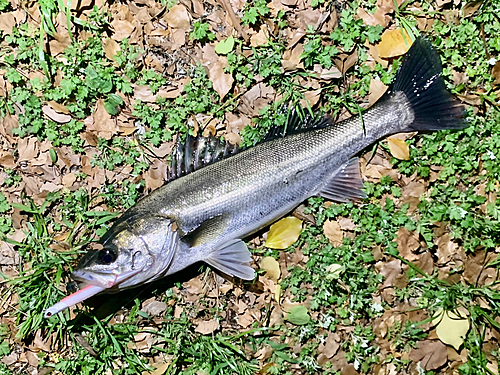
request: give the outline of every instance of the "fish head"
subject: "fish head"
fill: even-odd
[[[136,286],[153,280],[163,276],[170,265],[173,256],[177,247],[178,237],[170,219],[165,217],[144,214],[136,217],[121,219],[102,237],[98,248],[89,250],[83,257],[72,275],[73,279],[80,283],[80,288],[90,284],[112,291],[116,291]]]
[[[175,253],[179,244],[179,236],[176,229],[177,225],[167,217],[147,214],[131,215],[130,213],[119,219],[101,239],[100,244],[86,253],[73,273],[72,278],[79,284],[77,290],[54,305],[45,310],[44,316],[47,318],[75,304],[83,301],[103,291],[114,292],[146,283],[161,277],[168,271]]]

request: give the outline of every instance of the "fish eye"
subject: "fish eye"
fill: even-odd
[[[101,263],[106,265],[111,263],[115,261],[116,259],[116,255],[115,251],[108,249],[104,249],[99,252],[99,260]]]

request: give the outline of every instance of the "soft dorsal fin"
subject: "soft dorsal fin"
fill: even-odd
[[[204,137],[200,135],[196,136],[187,135],[183,142],[179,136],[177,143],[171,156],[171,163],[168,173],[168,181],[178,178],[208,165],[227,158],[246,148],[241,148],[237,145],[233,145],[223,139],[212,136]],[[277,138],[281,138],[288,135],[326,127],[333,124],[331,117],[324,115],[312,115],[306,110],[302,108],[290,110],[287,106],[284,106],[280,113],[285,114],[287,117],[283,124],[274,126],[269,129],[260,142],[256,142],[254,146],[259,143],[266,142]]]
[[[270,128],[263,138],[261,142],[256,142],[259,143],[269,141],[277,138],[281,138],[291,134],[299,133],[314,129],[318,129],[333,125],[333,120],[329,115],[312,114],[307,109],[299,108],[290,110],[287,106],[284,106],[280,112],[287,115],[285,122],[281,125],[277,125]]]

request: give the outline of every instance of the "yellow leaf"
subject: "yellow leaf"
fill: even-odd
[[[404,54],[408,51],[411,46],[412,41],[405,29],[397,29],[387,30],[382,34],[380,43],[377,46],[378,55],[383,58],[388,58],[400,56]]]
[[[436,332],[439,339],[445,344],[453,346],[458,351],[463,342],[466,335],[470,327],[469,321],[463,311],[457,311],[461,315],[457,315],[454,311],[443,311],[441,308],[433,320],[434,325],[437,321]]]
[[[268,277],[275,282],[277,282],[280,277],[281,272],[280,269],[278,262],[272,257],[268,256],[263,258],[260,264],[260,268],[266,271],[266,273],[267,277]]]
[[[302,222],[300,219],[293,217],[288,217],[280,220],[271,226],[267,238],[265,245],[266,247],[276,249],[285,249],[291,245],[299,238],[302,228]]]
[[[403,140],[396,138],[391,137],[387,138],[389,149],[392,156],[400,160],[409,160],[410,158],[409,151],[409,147],[404,140]]]

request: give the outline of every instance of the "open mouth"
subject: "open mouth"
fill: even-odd
[[[80,271],[75,271],[72,276],[75,280],[80,282],[79,285],[80,289],[77,291],[64,298],[59,302],[45,310],[44,317],[48,318],[61,311],[85,300],[103,291],[119,284],[141,271],[141,269],[130,271],[120,275],[102,275],[102,277],[96,277],[88,272]]]

